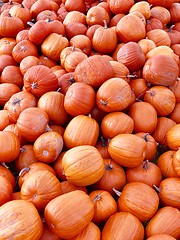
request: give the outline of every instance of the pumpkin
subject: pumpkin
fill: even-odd
[[[153,86],[155,87],[151,87],[145,94],[144,99],[145,102],[149,102],[156,110],[158,115],[161,116],[166,116],[170,114],[173,110],[175,106],[176,102],[176,99],[174,94],[171,90],[164,86]]]
[[[90,58],[84,60],[80,63],[77,66],[75,70],[75,81],[79,82],[83,82],[88,84],[93,87],[97,87],[101,86],[101,84],[110,78],[111,78],[114,76],[114,72],[112,67],[108,60],[98,55],[96,55],[89,57]]]
[[[0,106],[4,106],[6,102],[10,99],[13,94],[20,92],[20,88],[16,85],[13,83],[1,83],[0,86]]]
[[[167,145],[167,141],[166,134],[172,126],[176,125],[176,123],[174,121],[167,117],[159,117],[157,121],[157,124],[155,129],[153,133],[152,132],[152,136],[156,141],[156,142],[162,146],[166,146]]]
[[[127,14],[119,20],[116,26],[116,30],[117,36],[119,41],[124,43],[131,42],[129,41],[137,42],[142,39],[145,38],[146,32],[145,26],[141,19],[137,16],[132,14]],[[130,31],[130,29],[133,29],[133,31]]]
[[[112,28],[108,28],[106,21],[104,19],[104,27],[102,26],[98,27],[95,31],[92,40],[92,47],[97,51],[101,53],[107,54],[113,52],[115,50],[117,43],[117,37],[116,33]]]
[[[62,165],[62,158],[66,151],[62,151],[59,155],[57,159],[53,162],[53,168],[55,172],[56,176],[57,174],[58,179],[63,180],[61,181],[65,181],[67,180],[65,175],[64,172]]]
[[[172,160],[172,165],[174,170],[178,177],[179,175],[180,177],[180,150],[178,150],[175,152],[174,153]]]
[[[160,169],[163,177],[166,178],[176,177],[178,176],[175,171],[175,169],[174,171],[175,166],[173,166],[174,158],[174,154],[177,152],[175,151],[170,150],[166,151],[160,155],[160,156],[157,160],[157,165]]]
[[[124,212],[128,212],[136,216],[141,222],[145,222],[151,219],[157,211],[159,206],[159,199],[158,195],[153,188],[144,183],[140,182],[130,182],[132,183],[127,183],[124,187],[121,193],[117,203],[118,205],[118,210]]]
[[[86,145],[78,146],[74,147],[67,151],[65,153],[62,158],[62,167],[65,175],[68,181],[78,186],[87,186],[92,184],[96,182],[102,177],[105,170],[104,168],[104,164],[102,156],[94,146]]]
[[[110,193],[104,190],[93,190],[89,195],[90,199],[93,201],[94,205],[94,216],[92,220],[94,223],[99,224],[107,221],[111,215],[112,215],[117,212],[117,204],[115,200],[111,195]]]
[[[66,239],[72,238],[79,234],[84,228],[88,226],[92,219],[94,214],[94,205],[90,198],[85,192],[80,190],[76,190],[59,196],[51,200],[46,206],[44,212],[44,217],[47,224],[51,231],[53,232],[60,237]],[[70,216],[71,221],[70,222],[68,217],[66,216]]]
[[[12,50],[13,48],[16,44],[16,40],[13,38],[8,38],[4,37],[3,39],[3,36],[0,40],[0,52],[1,56],[3,54],[11,55],[12,54]]]
[[[145,63],[142,70],[142,77],[148,82],[154,85],[170,86],[175,84],[179,74],[179,70],[177,62],[171,57],[166,55],[160,55],[162,54],[159,55],[150,57]]]
[[[37,106],[37,107],[43,110],[48,114],[50,123],[56,124],[58,125],[62,125],[68,122],[68,118],[69,120],[67,112],[65,111],[64,104],[64,100],[65,96],[61,92],[55,91],[49,91],[45,93],[38,99]]]
[[[109,113],[102,119],[100,127],[102,133],[105,138],[110,139],[114,137],[119,134],[124,133],[133,133],[134,123],[131,117],[129,117],[126,113],[122,112],[112,112],[110,113]]]
[[[180,211],[176,208],[170,206],[167,206],[160,208],[156,213],[151,219],[147,225],[145,229],[145,234],[147,238],[157,234],[167,234],[177,239],[180,237],[180,220],[179,222],[180,216]]]
[[[69,40],[73,37],[77,35],[86,35],[87,30],[87,26],[85,24],[78,22],[71,22],[73,23],[68,23],[66,26],[65,30],[66,32],[66,36]]]
[[[150,4],[148,2],[144,1],[139,1],[141,2],[137,2],[132,5],[129,11],[129,13],[132,13],[137,11],[138,12],[142,13],[146,19],[149,19],[151,15],[151,10],[150,12],[151,8],[150,10]]]
[[[0,168],[0,176],[1,176],[8,180],[12,187],[12,189],[14,189],[16,182],[15,183],[15,178],[13,174],[7,167],[8,166],[3,166],[1,163]]]
[[[76,146],[85,145],[90,145],[95,146],[98,139],[99,133],[99,126],[97,122],[92,118],[90,116],[82,115],[77,115],[69,121],[69,122],[65,129],[63,137],[65,146],[69,149]],[[76,131],[74,131],[74,128],[76,128]]]
[[[140,70],[143,66],[145,62],[145,55],[142,49],[139,45],[138,43],[130,41],[131,42],[126,43],[121,47],[117,53],[117,61],[122,63],[131,71],[129,72],[134,72]]]
[[[132,236],[137,240],[143,240],[144,238],[144,228],[142,224],[137,217],[136,218],[133,214],[126,212],[120,212],[113,214],[106,222],[102,230],[102,235],[101,239],[104,240],[110,240],[108,239],[114,240],[118,239],[119,240],[124,240],[124,239],[128,240],[132,240]],[[131,224],[131,229],[129,226],[130,222]]]
[[[152,17],[157,19],[161,22],[163,26],[166,26],[170,21],[171,16],[169,11],[170,10],[166,8],[158,4],[158,5],[155,6],[155,4],[151,9],[151,15]]]
[[[171,0],[167,2],[166,2],[159,0],[148,0],[149,4],[151,4],[155,6],[161,6],[165,8],[167,8],[171,7],[171,5],[176,1],[172,0]]]
[[[104,24],[104,19],[108,25],[109,24],[110,18],[108,13],[106,9],[102,7],[98,6],[93,6],[87,11],[86,18],[86,22],[88,26],[91,26],[95,24],[99,24],[103,26]]]
[[[18,180],[18,184],[21,189],[21,187],[22,185],[25,180],[32,174],[40,170],[40,171],[44,170],[42,171],[49,171],[55,175],[56,175],[56,173],[53,168],[49,165],[45,163],[40,162],[36,162],[29,165],[29,166],[22,169],[19,173]]]
[[[51,163],[51,162],[55,161],[61,152],[63,148],[63,140],[62,136],[58,133],[54,131],[50,131],[42,134],[35,140],[33,147],[33,149],[35,156],[37,159],[39,161],[47,163]]]
[[[138,167],[145,158],[146,152],[146,142],[141,138],[133,134],[119,134],[110,140],[110,142],[108,148],[109,153],[112,159],[119,164],[125,167]]]
[[[100,230],[98,226],[92,222],[91,222],[86,226],[88,227],[85,227],[76,237],[69,239],[72,240],[89,240],[87,239],[92,238],[94,240],[100,240],[101,238],[101,234]]]
[[[42,212],[47,204],[54,198],[60,195],[61,195],[61,185],[59,181],[53,173],[49,171],[44,171],[39,170],[29,175],[23,183],[20,190],[21,195],[21,199],[23,199],[27,201],[32,202],[39,212]],[[44,184],[47,180],[48,184]]]
[[[157,234],[155,235],[154,235],[148,238],[147,240],[174,240],[176,239],[170,236],[171,235],[163,234]]]
[[[150,103],[146,102],[136,102],[129,106],[129,108],[128,115],[133,119],[134,123],[134,132],[138,133],[139,132],[146,132],[150,134],[156,129],[157,121],[158,121],[157,114],[156,110],[155,109]]]
[[[173,110],[169,116],[170,119],[174,121],[178,124],[180,123],[180,114],[179,116],[180,110],[180,103],[176,103],[176,104]]]
[[[7,202],[12,200],[13,187],[11,183],[10,183],[8,179],[1,175],[0,176],[0,195],[1,193],[0,206],[1,206]]]
[[[180,209],[179,195],[179,191],[180,179],[177,177],[168,177],[170,178],[163,179],[157,188],[158,185],[154,186],[159,195],[160,201],[163,206],[170,206],[175,208]]]
[[[118,1],[113,0],[109,0],[109,5],[110,9],[115,15],[120,13],[127,14],[130,10],[130,9],[135,3],[135,1],[134,0],[130,0],[127,2],[121,1],[123,0],[116,0]]]
[[[51,10],[51,5],[49,1],[48,2],[44,0],[37,0],[39,1],[35,1],[30,8],[30,12],[32,17],[36,18],[36,17],[38,14],[39,13],[43,10]]]
[[[12,16],[13,16],[20,18],[23,22],[25,27],[27,24],[27,22],[31,20],[31,14],[29,9],[23,6],[23,4],[18,4],[20,5],[14,5],[14,6],[10,8],[9,12],[11,15]]]
[[[38,57],[32,56],[28,56],[26,57],[20,62],[19,67],[22,74],[24,75],[29,68],[33,66],[40,65],[41,63],[40,59]]]
[[[21,112],[25,109],[29,107],[36,107],[36,99],[34,95],[29,92],[22,91],[18,91],[20,92],[13,94],[7,102],[6,104],[6,108],[8,112],[9,117],[10,121],[15,123],[17,120]]]
[[[153,137],[151,137],[153,136],[147,133],[139,132],[140,133],[136,133],[135,135],[140,137],[144,139],[147,144],[146,153],[146,155],[145,159],[149,161],[153,161],[156,155],[157,151],[157,143]]]
[[[16,157],[14,164],[15,162],[15,165],[16,171],[20,172],[23,168],[29,167],[29,165],[33,164],[31,163],[37,162],[37,159],[34,153],[33,148],[33,144],[26,144],[22,146],[21,146],[20,150],[20,154],[19,155],[17,159]]]
[[[60,12],[60,18],[64,18],[63,21],[62,20],[64,26],[66,27],[67,25],[68,24],[72,22],[78,22],[82,23],[86,25],[86,16],[85,14],[75,10],[68,12],[67,10],[67,14],[65,11],[63,15],[63,13],[61,13],[65,10],[61,9],[63,10],[57,12]]]
[[[167,143],[168,147],[172,150],[178,150],[178,149],[180,146],[180,137],[179,133],[180,129],[180,124],[175,124],[177,125],[172,126],[168,131],[166,134]]]
[[[33,204],[25,200],[13,200],[6,203],[2,206],[0,208],[0,237],[1,239],[5,239],[20,238],[29,240],[33,239],[35,240],[39,240],[42,234],[43,230],[43,225],[39,214],[37,210]]]
[[[95,92],[93,88],[90,85],[79,82],[77,82],[69,86],[65,95],[64,102],[64,107],[67,113],[71,115],[71,116],[84,115],[90,113],[94,105],[95,101]]]
[[[23,76],[21,72],[19,67],[18,66],[8,65],[10,66],[6,66],[2,72],[1,77],[1,78],[0,82],[3,83],[13,83],[17,86],[21,88],[23,87]]]
[[[96,182],[93,186],[93,188],[97,190],[98,189],[102,190],[107,191],[113,196],[115,195],[115,191],[114,193],[113,188],[121,190],[125,186],[126,182],[126,177],[125,170],[121,166],[111,159],[110,158],[108,159],[103,159],[104,163],[105,170],[103,175],[100,180]]]
[[[49,240],[47,239],[56,240],[61,240],[61,238],[60,238],[49,229],[45,221],[44,222],[44,218],[42,219],[43,221],[43,232],[39,240]]]
[[[17,127],[19,131],[21,136],[26,140],[30,142],[34,142],[39,136],[47,130],[47,125],[49,121],[49,118],[46,112],[43,110],[39,108],[35,107],[30,107],[25,109],[20,113],[20,114],[17,120]],[[32,128],[33,130],[33,131],[31,130]]]
[[[100,153],[103,158],[106,159],[104,158],[108,158],[110,157],[108,151],[108,141],[110,140],[105,139],[102,135],[99,140],[97,142],[95,146]]]
[[[125,109],[130,104],[131,100],[131,89],[129,85],[124,79],[120,78],[111,78],[102,83],[102,84],[98,89],[96,95],[96,103],[98,107],[102,110],[106,112],[110,112],[121,111]]]
[[[8,127],[10,123],[11,123],[8,115],[8,111],[6,110],[1,110],[0,113],[0,131],[2,131],[7,127]]]
[[[143,161],[138,167],[132,168],[127,168],[126,171],[126,176],[127,182],[142,182],[152,187],[153,187],[153,185],[159,186],[162,180],[162,176],[160,168],[155,164],[146,160],[147,161]]]
[[[11,162],[17,158],[20,152],[20,141],[16,134],[12,132],[6,131],[0,131],[0,144],[1,148],[0,155],[0,162]]]

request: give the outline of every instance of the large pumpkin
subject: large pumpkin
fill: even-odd
[[[42,234],[43,228],[42,220],[41,219],[39,214],[37,210],[33,204],[25,200],[13,200],[6,203],[0,207],[0,239],[20,239],[35,240],[39,240]]]
[[[109,153],[112,159],[119,164],[125,167],[138,167],[145,158],[146,154],[146,142],[141,138],[132,134],[119,134],[110,140],[110,142],[108,148]]]
[[[143,240],[144,238],[144,228],[142,224],[138,219],[138,218],[133,215],[133,214],[125,212],[120,212],[113,214],[107,221],[104,226],[102,232],[102,240],[110,240],[108,239],[115,240],[124,240],[124,239],[128,240],[132,240],[132,236],[137,240]]]
[[[57,197],[52,200],[46,205],[44,213],[44,217],[47,224],[50,229],[51,230],[60,237],[66,239],[72,238],[79,234],[84,228],[88,226],[92,219],[94,214],[94,205],[89,196],[83,191],[79,190],[75,190],[75,191],[70,192]]]
[[[86,145],[82,146],[78,146],[73,148],[69,150],[63,155],[62,160],[62,165],[64,172],[65,175],[68,181],[78,186],[85,186],[90,185],[96,182],[102,177],[105,170],[104,168],[104,164],[102,156],[94,146]]]

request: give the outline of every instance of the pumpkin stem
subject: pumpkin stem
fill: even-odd
[[[20,149],[21,154],[23,152],[25,152],[25,150],[22,146]]]
[[[3,163],[2,161],[1,165],[6,168],[9,169],[9,168],[4,161]]]
[[[69,80],[68,81],[70,84],[71,86],[74,82],[75,84],[75,78],[74,80],[73,76],[70,76]]]
[[[113,169],[113,165],[110,163],[106,165],[105,164],[105,169],[108,170],[112,170]]]
[[[99,194],[98,193],[92,201],[94,201],[92,202],[99,201],[101,199],[101,195]]]
[[[162,192],[161,191],[161,188],[156,186],[157,185],[153,185],[153,186],[158,193]]]
[[[107,21],[105,20],[103,20],[105,30],[106,29],[108,28],[107,25]]]
[[[22,99],[15,98],[13,102],[12,103],[13,107],[14,106],[18,104],[20,107],[20,104],[22,100]]]
[[[107,101],[105,101],[101,99],[100,98],[100,103],[104,106],[108,105],[107,104]]]
[[[146,133],[143,138],[146,142],[148,142],[147,135],[148,137],[149,133]]]
[[[8,15],[6,16],[11,17],[12,17],[12,16],[8,11]]]
[[[115,192],[116,195],[120,197],[121,194],[122,193],[114,188],[111,189]]]
[[[172,31],[175,25],[171,25],[168,30],[168,32],[172,33]]]
[[[21,170],[19,173],[19,177],[21,177],[26,173],[30,171],[30,167],[26,167],[22,169]]]
[[[149,160],[146,160],[143,164],[143,169],[148,170],[148,166]]]
[[[135,74],[129,74],[125,77],[130,78],[136,78],[139,77]]]
[[[25,8],[25,7],[21,2],[21,8]]]
[[[155,94],[155,92],[151,90],[147,90],[146,93],[150,93],[149,94],[152,98]]]
[[[38,84],[35,82],[34,81],[31,85],[32,90],[33,89],[37,89],[38,88]]]
[[[27,24],[31,27],[35,24],[31,21],[28,21]]]
[[[48,124],[46,127],[46,132],[51,132],[52,130]]]

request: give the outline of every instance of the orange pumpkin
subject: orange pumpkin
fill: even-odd
[[[62,158],[62,165],[64,172],[65,175],[68,181],[78,186],[87,186],[92,184],[96,182],[102,177],[105,170],[104,169],[104,164],[103,159],[101,155],[95,147],[88,145],[81,146],[79,146],[69,149],[71,150],[66,151]]]
[[[180,146],[180,133],[179,135],[180,129],[180,124],[176,124],[175,126],[172,126],[166,134],[167,142],[168,147],[172,150],[178,150],[178,149]]]
[[[64,181],[62,181],[61,184],[61,193],[64,194],[72,191],[79,190],[83,191],[87,193],[87,190],[85,186],[78,186],[66,180]]]
[[[3,239],[7,239],[18,238],[30,240],[32,239],[37,240],[39,240],[42,234],[43,230],[43,226],[42,221],[39,214],[37,210],[33,204],[25,200],[13,200],[4,204],[0,209],[0,238]]]
[[[124,240],[124,239],[128,240],[132,240],[132,236],[137,240],[143,240],[144,238],[144,228],[142,224],[137,217],[136,218],[133,214],[126,212],[120,212],[113,214],[106,222],[102,230],[102,240],[110,240],[108,239],[114,240],[118,239],[119,240]],[[131,227],[129,227],[129,225],[131,222]]]
[[[146,239],[148,240],[177,240],[175,238],[169,235],[165,234],[156,234],[148,238]]]
[[[109,153],[112,159],[119,164],[125,167],[138,167],[145,158],[146,152],[146,142],[142,139],[140,137],[136,136],[133,134],[119,134],[110,140],[110,142],[108,148]]]
[[[76,190],[59,196],[50,201],[46,206],[44,212],[44,217],[47,224],[51,231],[52,231],[60,237],[63,238],[67,239],[72,238],[79,234],[84,228],[88,226],[92,219],[94,214],[94,205],[90,198],[85,192],[80,190]],[[66,216],[70,216],[71,221],[70,222],[68,217]]]
[[[174,170],[178,177],[180,176],[180,150],[179,149],[175,152],[174,153],[172,160],[172,165]]]

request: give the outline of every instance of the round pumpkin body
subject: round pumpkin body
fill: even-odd
[[[132,213],[123,212],[120,212],[113,214],[107,221],[104,226],[102,232],[102,240],[110,240],[108,239],[115,240],[124,240],[124,239],[128,240],[132,240],[132,236],[137,240],[143,240],[144,238],[144,228],[142,224],[138,219],[138,218],[131,214]],[[129,226],[130,222],[131,224],[131,229]]]
[[[28,141],[33,142],[43,133],[46,131],[47,125],[49,121],[49,118],[47,113],[43,110],[39,108],[35,107],[30,107],[25,109],[20,113],[20,114],[17,120],[17,128],[18,128],[20,133],[24,139]]]
[[[1,148],[0,153],[0,162],[11,162],[17,158],[20,152],[20,141],[16,134],[12,132],[6,131],[0,131],[0,144]]]
[[[97,122],[95,120],[88,116],[84,115],[79,115],[75,117],[68,123],[68,124],[65,129],[63,137],[66,148],[70,149],[70,148],[82,145],[90,145],[95,146],[96,143],[98,139],[99,133],[99,126]]]
[[[23,200],[13,200],[6,203],[2,206],[0,208],[0,238],[3,239],[16,239],[39,240],[42,234],[43,228],[43,226],[42,221],[39,214],[37,210],[33,204],[27,201]]]
[[[177,240],[175,238],[169,235],[165,234],[158,234],[154,235],[148,238],[147,240]]]
[[[91,221],[93,217],[94,213],[94,205],[90,198],[85,192],[80,190],[76,190],[62,195],[55,198],[48,203],[45,208],[44,215],[45,220],[47,224],[50,229],[51,230],[60,237],[66,239],[72,238],[79,234]],[[70,217],[71,221],[69,221],[69,216]]]
[[[179,175],[180,177],[180,150],[175,151],[177,152],[174,151],[174,154],[172,158],[172,166],[174,170],[178,177]]]
[[[8,180],[8,179],[2,176],[0,176],[0,196],[1,194],[0,202],[0,206],[1,206],[7,202],[12,200],[13,187],[9,181]]]
[[[35,140],[33,148],[35,155],[38,161],[44,162],[46,163],[50,163],[56,160],[63,148],[63,140],[62,136],[58,133],[54,131],[49,131],[51,132],[46,132],[42,134]]]
[[[94,147],[89,145],[85,145],[83,146],[78,146],[73,148],[69,150],[63,155],[62,160],[62,165],[64,172],[65,175],[68,181],[78,186],[87,186],[92,184],[96,182],[102,177],[105,170],[104,169],[104,164],[103,159],[101,155],[98,150]]]
[[[155,109],[150,103],[144,102],[136,102],[132,104],[129,109],[129,116],[133,119],[134,123],[134,132],[145,132],[150,134],[155,130],[157,123],[157,113]]]
[[[31,174],[23,183],[20,190],[21,194],[21,199],[23,199],[33,203],[38,210],[38,211],[42,212],[47,204],[54,198],[60,195],[61,195],[61,185],[59,181],[53,173],[49,171],[40,171],[40,170]],[[47,180],[48,184],[44,184]]]
[[[179,239],[180,237],[180,211],[176,208],[170,206],[166,206],[159,209],[157,212],[151,219],[147,225],[145,229],[145,234],[147,238],[157,234],[167,234],[175,238],[175,239]]]
[[[129,85],[124,79],[120,78],[111,78],[107,80],[99,87],[99,88],[96,95],[96,103],[98,107],[102,110],[106,112],[112,112],[124,110],[130,104],[131,100],[131,89]]]
[[[118,200],[118,210],[124,212],[129,212],[136,216],[141,222],[145,222],[151,219],[157,211],[159,206],[159,198],[157,192],[148,185],[144,183],[138,182],[134,182],[126,184],[122,191]]]
[[[139,137],[132,134],[120,134],[111,139],[111,140],[109,144],[108,149],[110,155],[113,160],[119,164],[125,167],[135,167],[139,166],[144,159],[146,154],[146,142],[142,139]]]
[[[167,144],[170,149],[173,150],[178,150],[178,149],[180,146],[180,133],[179,135],[180,129],[180,124],[176,124],[176,125],[170,128],[166,135],[167,140]]]

